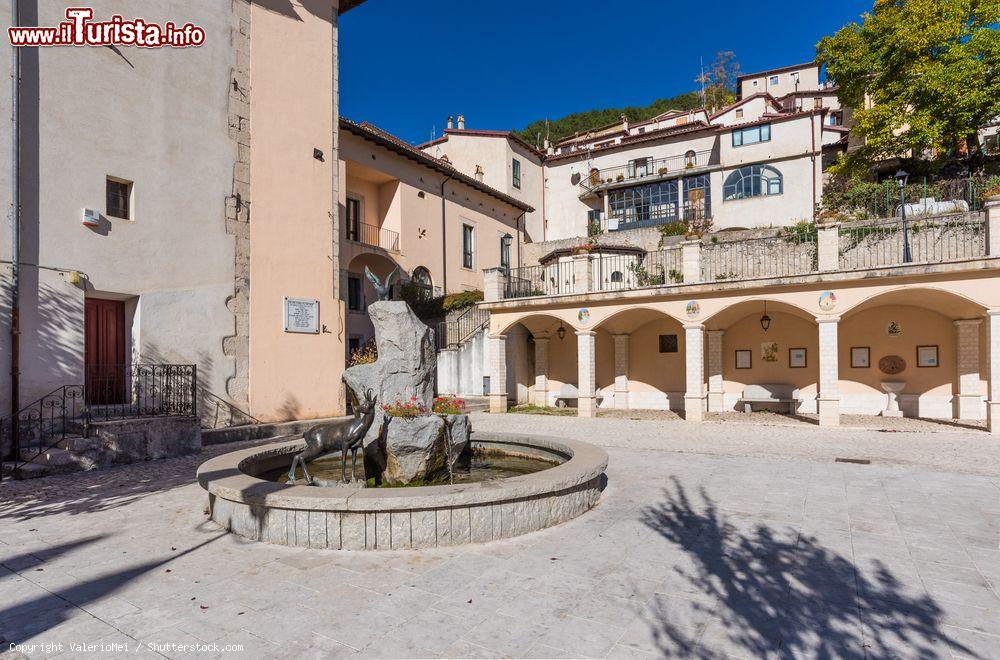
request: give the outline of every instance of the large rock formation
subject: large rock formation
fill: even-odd
[[[412,402],[429,410],[433,404],[436,361],[433,331],[419,320],[406,303],[401,301],[378,301],[367,308],[374,327],[378,357],[377,362],[349,367],[344,374],[344,379],[350,388],[360,396],[369,389],[375,393],[378,404],[375,419],[364,440],[367,477],[375,470],[389,483],[400,484],[439,478],[447,472],[446,456],[450,454],[454,462],[468,444],[471,428],[465,415],[452,416],[452,446],[450,452],[445,444],[445,422],[435,414],[411,419],[388,417],[382,409],[383,405]]]

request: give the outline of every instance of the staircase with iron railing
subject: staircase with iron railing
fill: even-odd
[[[26,466],[55,450],[62,451],[73,438],[88,438],[93,425],[100,422],[163,416],[197,416],[197,365],[132,364],[128,365],[91,365],[86,368],[83,385],[74,384],[61,386],[23,407],[14,415],[0,419],[0,457],[8,461],[0,471],[18,475]]]
[[[474,305],[457,312],[453,316],[438,324],[437,333],[437,347],[439,351],[446,348],[460,347],[474,337],[488,325],[490,316],[488,311],[478,305]]]
[[[209,430],[239,426],[258,425],[263,423],[261,421],[230,402],[204,388],[200,389],[201,402],[200,425],[203,430]]]

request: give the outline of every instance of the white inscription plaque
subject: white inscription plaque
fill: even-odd
[[[318,334],[320,330],[319,321],[319,300],[290,297],[285,296],[284,301],[284,328],[285,332]]]

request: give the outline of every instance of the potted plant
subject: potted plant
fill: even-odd
[[[665,166],[658,168],[658,174],[661,176],[667,174],[668,170],[669,169]]]
[[[618,176],[617,174],[616,180],[617,182],[621,182],[624,181],[625,177],[623,174],[619,174]]]

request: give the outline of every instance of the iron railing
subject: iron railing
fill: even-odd
[[[638,287],[663,285],[683,283],[683,270],[682,249],[678,247],[671,247],[646,254],[636,272],[636,282]]]
[[[506,298],[553,295],[572,293],[575,285],[574,266],[573,261],[560,261],[544,265],[520,267],[511,269],[508,279]]]
[[[594,168],[581,176],[579,184],[582,194],[588,194],[603,186],[609,186],[622,183],[649,180],[688,172],[714,164],[711,162],[712,150],[704,150],[691,153],[661,158],[639,159],[622,165],[601,169]]]
[[[627,208],[617,214],[613,214],[611,218],[617,221],[616,226],[613,230],[609,227],[609,231],[620,231],[649,227],[653,227],[680,221],[688,223],[705,220],[712,217],[712,211],[710,199],[697,202],[686,202],[680,205],[675,202],[670,202],[662,204],[652,204],[639,208]]]
[[[775,236],[748,239],[704,245],[701,252],[701,278],[704,282],[791,276],[817,271],[817,236],[815,227],[811,225],[804,231],[784,230]]]
[[[639,287],[638,274],[642,266],[642,254],[634,254],[595,253],[590,255],[592,279],[591,291],[600,291],[627,290]]]
[[[77,432],[79,426],[86,418],[85,388],[81,385],[63,385],[20,409],[15,417],[7,417],[0,420],[0,457],[13,460],[16,468],[20,462],[26,462],[35,458],[38,454]]]
[[[214,429],[238,426],[262,424],[261,421],[238,407],[204,388],[200,388],[201,399],[199,408],[200,412],[200,424],[202,429]]]
[[[461,345],[483,329],[489,322],[490,315],[487,310],[477,305],[472,305],[450,318],[438,324],[437,335],[438,350],[445,348]]]
[[[839,235],[840,269],[851,270],[916,263],[933,263],[978,258],[986,255],[986,219],[981,215],[969,215],[961,214],[953,216],[907,218],[905,233],[901,219],[897,218],[840,227]]]
[[[399,234],[397,232],[374,225],[359,222],[354,224],[349,223],[345,225],[345,236],[347,240],[365,245],[382,249],[397,254],[400,250]]]

